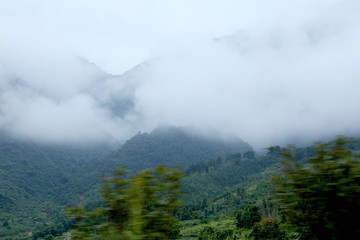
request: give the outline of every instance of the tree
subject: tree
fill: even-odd
[[[258,207],[254,204],[248,204],[239,211],[236,216],[236,224],[238,228],[252,228],[257,221],[258,223],[261,219],[261,218]]]
[[[164,165],[157,168],[143,171],[128,179],[124,177],[125,172],[125,168],[119,168],[115,176],[104,181],[103,195],[105,207],[99,208],[92,211],[88,211],[82,207],[70,210],[70,214],[75,222],[76,226],[72,233],[73,237],[79,239],[115,239],[134,240],[151,239],[155,240],[175,238],[179,236],[179,222],[173,218],[174,212],[181,204],[179,198],[181,194],[179,181],[184,175],[178,170],[168,170]]]
[[[268,240],[278,239],[276,240],[286,239],[286,235],[284,231],[280,228],[279,222],[274,218],[264,218],[259,222],[255,223],[252,231],[250,235],[255,240]]]
[[[284,155],[286,159],[283,164],[283,176],[276,176],[274,179],[277,186],[277,196],[282,210],[282,214],[289,225],[300,237],[300,239],[353,239],[359,237],[360,230],[357,219],[360,215],[360,166],[359,157],[349,149],[344,146],[352,140],[340,137],[335,140],[327,144],[318,144],[315,153],[315,157],[309,159],[307,164],[302,164],[293,157],[291,147],[286,151]]]

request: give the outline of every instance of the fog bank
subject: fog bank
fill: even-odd
[[[77,143],[107,141],[124,141],[138,131],[150,131],[160,125],[190,126],[205,131],[218,131],[225,135],[234,134],[258,148],[276,144],[311,142],[340,134],[358,135],[360,131],[360,115],[357,111],[360,103],[359,87],[360,71],[358,67],[360,47],[360,2],[353,0],[318,0],[292,1],[278,0],[270,2],[264,0],[246,1],[117,1],[99,2],[75,1],[57,1],[50,3],[39,1],[3,1],[0,5],[0,64],[0,128],[9,132],[14,136],[46,142],[64,142]]]

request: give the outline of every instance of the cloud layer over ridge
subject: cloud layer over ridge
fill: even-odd
[[[258,147],[291,142],[313,141],[338,134],[358,135],[360,131],[360,115],[357,111],[360,104],[360,96],[357,92],[360,86],[360,71],[358,65],[360,61],[360,2],[353,0],[317,0],[293,1],[277,0],[270,3],[264,0],[246,1],[106,1],[57,1],[50,3],[39,1],[28,2],[19,0],[0,3],[0,84],[0,127],[16,136],[48,142],[95,142],[107,139],[123,141],[138,131],[149,131],[161,124],[188,126],[234,134]]]

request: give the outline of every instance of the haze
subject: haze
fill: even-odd
[[[359,95],[360,79],[360,2],[356,0],[290,0],[205,1],[201,0],[155,1],[37,1],[3,0],[0,4],[0,128],[14,136],[45,142],[81,143],[126,140],[138,131],[150,131],[160,125],[190,126],[204,130],[217,131],[225,135],[234,134],[258,148],[276,144],[311,142],[340,134],[358,136],[360,131]]]

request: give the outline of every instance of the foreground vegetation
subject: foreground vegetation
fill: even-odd
[[[115,230],[107,229],[106,233],[117,233],[105,239],[172,239],[189,238],[216,240],[224,239],[320,239],[353,239],[360,231],[353,220],[360,212],[360,164],[358,156],[346,146],[351,141],[341,137],[328,144],[318,144],[315,149],[315,156],[310,158],[304,164],[293,156],[299,151],[291,147],[283,150],[285,159],[282,165],[281,174],[273,177],[277,189],[275,193],[256,190],[257,196],[249,186],[245,191],[239,190],[235,193],[226,194],[221,197],[220,212],[215,206],[220,199],[204,198],[201,203],[188,205],[176,212],[174,210],[178,207],[178,203],[174,197],[179,195],[178,189],[179,185],[173,185],[181,175],[176,171],[169,171],[162,167],[140,173],[131,179],[132,184],[129,188],[130,192],[124,192],[118,186],[129,182],[122,180],[116,180],[117,187],[113,191],[109,205],[109,187],[105,188],[105,200],[108,210],[104,213],[100,208],[92,212],[80,212],[80,224],[76,221],[75,229],[85,232],[82,226],[85,216],[86,232],[90,229],[91,235],[75,235],[80,239],[104,239],[103,237],[94,237],[93,233],[101,235],[105,223],[111,223]],[[202,165],[208,174],[211,170],[206,168],[209,166],[225,169],[230,166],[234,168],[234,163],[222,165],[222,161],[219,159]],[[231,206],[224,204],[231,199],[237,201],[237,207],[236,215],[232,220],[228,214]],[[178,219],[183,219],[185,227],[180,233],[178,229]],[[268,154],[277,156],[281,150],[273,147]],[[127,196],[136,203],[135,207],[122,208],[124,203],[132,205]],[[114,211],[119,218],[103,219]],[[137,215],[128,224],[126,220],[131,214]],[[97,220],[88,226],[89,220],[93,220],[94,212]],[[113,199],[124,202],[120,204],[114,204]],[[149,183],[156,178],[154,184]],[[74,218],[79,217],[77,211]],[[196,223],[196,219],[200,220],[200,224]],[[138,232],[133,231],[135,225]],[[228,160],[235,156],[229,155]],[[238,166],[241,162],[234,161]],[[187,170],[194,169],[194,165]],[[122,235],[126,228],[126,235]],[[193,219],[184,221],[184,218]],[[213,200],[209,204],[208,199]],[[225,180],[222,184],[229,182]],[[188,224],[192,222],[193,226]]]

